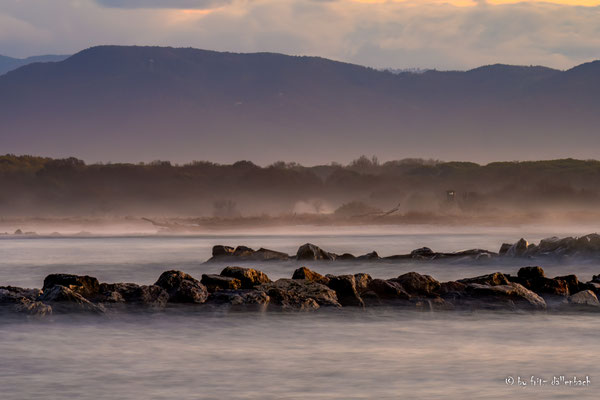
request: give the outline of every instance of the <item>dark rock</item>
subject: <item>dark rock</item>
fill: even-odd
[[[520,257],[524,256],[528,248],[529,244],[525,239],[521,238],[518,242],[514,244],[506,251],[505,256],[510,257]]]
[[[206,288],[202,283],[191,276],[181,271],[171,270],[161,274],[155,285],[161,287],[166,290],[169,295],[169,302],[178,303],[193,303],[200,304],[204,302],[208,296],[208,292]]]
[[[429,247],[424,247],[413,250],[410,254],[413,259],[430,259],[434,257],[435,257],[436,253],[432,251]]]
[[[51,305],[54,312],[60,313],[73,312],[104,313],[105,309],[100,305],[94,304],[77,292],[74,291],[67,287],[60,285],[54,285],[45,289],[42,294],[38,297],[38,301]]]
[[[253,260],[262,261],[282,260],[283,261],[291,259],[289,255],[285,253],[267,249],[261,248],[255,252],[251,257]]]
[[[215,257],[228,256],[233,255],[233,253],[234,249],[232,247],[220,245],[215,245],[217,246],[213,246],[212,252],[212,256]]]
[[[336,260],[345,261],[350,261],[355,260],[358,258],[352,254],[348,253],[343,253],[345,254],[339,255],[336,258]]]
[[[74,275],[70,274],[52,274],[47,276],[44,280],[43,290],[49,289],[55,286],[64,286],[86,298],[90,299],[96,296],[99,291],[99,282],[95,277]]]
[[[327,285],[329,282],[329,278],[326,277],[311,270],[306,267],[302,267],[295,270],[293,274],[292,279],[302,279],[323,284],[323,285]]]
[[[467,284],[466,291],[471,298],[467,303],[462,302],[462,305],[466,305],[470,307],[496,309],[504,308],[511,309],[538,310],[542,310],[546,309],[546,303],[543,298],[519,284],[511,282],[509,285],[499,285],[495,286],[476,284]]]
[[[582,290],[584,290],[583,285],[578,279],[576,275],[570,274],[572,275],[570,275],[555,277],[554,280],[560,280],[565,282],[568,288],[569,293],[572,294],[579,292]]]
[[[160,286],[152,285],[142,285],[142,286],[132,283],[122,283],[106,284],[104,283],[99,286],[103,297],[99,300],[103,302],[105,298],[107,302],[118,302],[118,299],[122,298],[125,303],[141,306],[155,308],[161,308],[165,307],[169,299],[169,295],[167,291]]]
[[[30,297],[36,292],[40,291],[36,289],[27,289],[12,287],[9,286],[0,288],[0,312],[7,312],[13,314],[21,314],[31,316],[44,316],[52,313],[52,307]]]
[[[458,282],[466,285],[472,283],[482,284],[495,286],[496,285],[509,285],[509,280],[505,276],[505,275],[499,272],[490,274],[476,277],[472,278],[460,279]]]
[[[376,251],[372,251],[371,253],[368,253],[364,255],[362,255],[356,258],[358,260],[363,261],[369,261],[381,259]]]
[[[592,278],[592,282],[599,283],[600,283],[600,274],[598,275],[594,275]]]
[[[545,276],[544,270],[541,267],[537,266],[527,266],[529,267],[524,267],[520,268],[518,272],[518,276],[519,278],[528,280],[540,278],[544,278]]]
[[[267,275],[260,271],[251,268],[233,267],[226,267],[221,273],[220,275],[238,279],[241,283],[243,289],[251,289],[260,284],[265,283],[271,282]]]
[[[237,246],[233,252],[233,256],[243,258],[248,258],[254,254],[255,250],[246,246]]]
[[[298,307],[295,305],[307,305],[306,299],[312,299],[320,306],[326,306],[341,307],[335,291],[324,285],[319,283],[306,280],[294,279],[280,279],[276,281],[260,285],[256,288],[264,291],[270,295],[273,293],[275,304],[287,305],[291,308]]]
[[[373,293],[377,299],[384,300],[409,300],[410,296],[403,288],[400,284],[396,282],[379,279],[372,279],[368,284],[366,293],[372,292],[368,294],[372,297]]]
[[[441,298],[445,299],[452,302],[462,300],[466,295],[466,284],[460,282],[452,281],[447,282],[440,283],[439,295],[440,293]]]
[[[411,296],[416,295],[420,295],[428,297],[437,297],[436,293],[437,293],[440,287],[440,283],[429,275],[421,275],[415,272],[410,272],[390,280],[399,283]]]
[[[336,292],[337,298],[340,304],[345,307],[352,306],[364,307],[364,303],[359,294],[356,285],[356,281],[354,275],[344,275],[338,276],[328,275],[329,281],[328,286]]]
[[[368,284],[372,281],[372,277],[368,274],[364,273],[358,273],[354,275],[356,286],[356,288],[359,294],[366,290],[367,290]]]
[[[208,275],[203,273],[201,283],[206,286],[207,290],[212,293],[219,290],[236,290],[240,289],[242,285],[240,280],[236,278],[229,277],[213,274]]]
[[[210,294],[207,300],[208,304],[235,306],[242,306],[246,309],[258,310],[260,311],[264,310],[270,301],[270,297],[262,290],[222,290]]]
[[[23,297],[30,300],[36,300],[37,298],[42,292],[40,289],[32,289],[24,288],[9,286],[0,286],[0,290],[5,290],[6,292],[18,297]]]
[[[506,254],[511,247],[513,245],[509,243],[503,243],[500,248],[498,254],[501,256],[507,255]]]
[[[299,247],[295,258],[299,261],[309,260],[313,261],[324,260],[329,261],[333,261],[336,259],[336,255],[332,253],[327,252],[315,245],[310,243],[308,243]]]

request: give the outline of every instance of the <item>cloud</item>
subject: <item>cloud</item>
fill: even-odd
[[[139,9],[143,8],[150,9],[154,8],[173,9],[208,9],[228,5],[232,3],[232,0],[95,0],[99,5],[110,8]]]
[[[440,0],[375,1],[341,0],[171,0],[36,0],[35,4],[17,0],[1,0],[0,5],[0,52],[17,57],[43,53],[70,53],[98,44],[122,44],[187,46],[217,50],[246,52],[267,51],[320,56],[377,67],[463,69],[499,62],[517,64],[540,64],[558,68],[565,68],[600,57],[600,7],[583,7],[536,2],[497,4],[495,0],[459,7]]]

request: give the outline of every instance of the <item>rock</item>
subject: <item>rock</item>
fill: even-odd
[[[323,284],[323,285],[327,285],[329,282],[329,278],[326,277],[311,270],[306,267],[302,267],[295,270],[293,274],[292,279],[302,279]]]
[[[100,286],[100,291],[102,295],[101,302],[117,302],[121,297],[125,303],[135,305],[153,308],[164,308],[169,300],[169,295],[167,291],[160,286],[152,285],[139,285],[132,283],[120,283],[108,284],[102,283]]]
[[[217,305],[244,306],[244,309],[255,309],[260,311],[264,310],[270,301],[270,297],[262,290],[222,290],[210,294],[207,300],[207,303]]]
[[[508,243],[503,243],[500,248],[498,253],[500,256],[504,256],[512,246],[512,244]]]
[[[52,313],[52,307],[30,297],[33,293],[40,291],[36,289],[25,289],[7,286],[0,288],[0,312],[7,312],[13,314],[21,314],[31,316],[44,316]]]
[[[73,312],[104,313],[104,306],[94,304],[77,292],[74,291],[67,287],[60,285],[54,285],[42,291],[44,292],[38,297],[38,301],[51,305],[54,312],[62,313]]]
[[[169,302],[176,303],[194,303],[199,304],[204,303],[208,296],[208,292],[206,288],[202,283],[191,276],[181,271],[171,270],[162,273],[155,285],[161,287],[166,290],[169,295]]]
[[[560,280],[565,282],[568,288],[568,293],[573,294],[581,291],[584,290],[583,286],[585,285],[578,281],[578,279],[576,275],[570,274],[572,275],[570,275],[555,277],[554,280]]]
[[[578,251],[586,253],[595,253],[600,252],[600,236],[596,233],[583,236],[576,239],[576,243],[575,246]]]
[[[241,283],[243,289],[251,289],[260,284],[265,283],[271,282],[267,275],[260,271],[251,268],[233,267],[227,267],[223,269],[220,275],[224,276],[238,279]]]
[[[510,257],[520,257],[524,256],[528,248],[529,244],[525,239],[521,238],[518,242],[514,244],[506,251],[505,256]]]
[[[352,275],[344,275],[338,276],[328,275],[329,281],[328,286],[336,292],[337,298],[340,304],[345,307],[350,306],[364,307],[364,303],[357,290],[355,277]]]
[[[69,274],[52,274],[47,276],[44,280],[43,290],[49,289],[55,286],[64,286],[88,299],[94,298],[99,292],[99,283],[97,279],[86,275],[82,276]]]
[[[600,307],[600,303],[596,295],[593,291],[589,290],[584,290],[586,291],[581,291],[567,298],[568,304],[577,306],[592,307],[596,308]]]
[[[495,286],[496,285],[509,285],[509,280],[501,272],[497,272],[490,274],[476,277],[463,279],[458,280],[458,282],[466,285],[472,283],[482,284]]]
[[[345,261],[352,261],[357,259],[357,257],[352,254],[348,253],[343,253],[342,255],[338,255],[336,258],[336,260]]]
[[[462,299],[466,296],[466,284],[460,282],[452,281],[444,282],[440,284],[439,292],[441,297],[446,300],[453,302]]]
[[[234,248],[227,246],[219,245],[215,245],[217,246],[213,246],[212,252],[212,256],[214,257],[218,257],[227,256],[233,255],[234,249]]]
[[[278,260],[285,261],[290,259],[290,256],[286,253],[276,251],[264,248],[260,248],[251,256],[252,260],[263,261],[267,261]]]
[[[409,300],[410,296],[399,283],[380,279],[373,279],[368,283],[367,290],[363,294],[363,299],[367,304],[372,303],[374,298],[378,300],[388,301],[399,300]]]
[[[280,279],[276,281],[260,285],[256,288],[264,291],[270,295],[273,294],[275,303],[280,302],[293,308],[297,305],[306,305],[306,299],[312,299],[320,306],[324,306],[341,307],[335,291],[324,285],[319,283],[306,280],[292,279]]]
[[[540,278],[544,278],[545,276],[544,270],[541,267],[537,266],[527,266],[529,267],[524,267],[520,268],[518,272],[518,276],[519,278],[528,280]]]
[[[537,255],[553,256],[558,257],[566,255],[573,253],[575,244],[577,242],[575,238],[571,237],[561,238],[556,237],[552,237],[541,240],[538,246],[537,251]]]
[[[465,291],[472,298],[465,304],[470,307],[495,309],[502,308],[532,310],[546,310],[546,303],[543,298],[519,284],[511,282],[509,285],[499,285],[495,286],[476,284],[468,284]]]
[[[277,287],[272,287],[267,290],[268,295],[271,300],[271,304],[279,306],[283,310],[287,311],[291,310],[298,311],[311,311],[320,308],[320,305],[312,298],[299,295],[297,292],[287,291]]]
[[[583,290],[592,290],[597,296],[600,295],[600,283],[594,282],[587,282],[585,285],[585,289]]]
[[[243,258],[248,258],[254,254],[255,250],[246,246],[237,246],[233,252],[232,256]]]
[[[592,278],[592,282],[596,283],[600,283],[600,274],[598,275],[594,275]]]
[[[428,247],[424,247],[413,250],[410,254],[411,258],[416,259],[430,259],[434,257],[435,257],[436,253],[432,251],[433,250]]]
[[[236,290],[240,289],[242,285],[240,279],[230,277],[213,274],[208,275],[203,273],[201,283],[206,286],[207,290],[212,293],[219,290]]]
[[[354,274],[355,281],[357,290],[359,294],[366,290],[367,290],[368,284],[372,281],[372,277],[368,274],[364,273],[356,273],[358,274]]]
[[[376,251],[371,251],[373,252],[357,257],[356,256],[356,260],[365,261],[371,261],[381,259]]]
[[[37,298],[42,292],[40,289],[32,289],[24,288],[9,286],[0,286],[0,291],[5,289],[6,293],[11,293],[11,295],[19,297],[23,297],[30,300],[36,300]]]
[[[299,247],[296,256],[296,260],[301,261],[307,260],[316,261],[320,260],[333,261],[336,259],[336,255],[332,253],[327,252],[315,245],[310,243],[308,243]]]
[[[390,280],[399,283],[411,296],[416,295],[420,295],[430,297],[435,297],[440,287],[440,283],[429,275],[421,275],[415,272],[410,272]]]

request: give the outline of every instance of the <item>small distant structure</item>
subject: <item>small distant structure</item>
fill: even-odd
[[[447,190],[446,193],[446,198],[448,203],[454,203],[456,199],[456,192],[453,190]]]

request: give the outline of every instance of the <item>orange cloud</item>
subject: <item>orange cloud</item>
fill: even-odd
[[[600,6],[600,0],[487,0],[487,4],[497,5],[523,3],[548,3],[561,5],[580,6],[584,6],[591,7]],[[418,2],[413,0],[351,0],[351,1],[360,3],[371,4],[396,3],[406,3],[411,4],[428,3],[449,4],[460,7],[474,6],[480,3],[476,0],[419,0]]]

